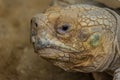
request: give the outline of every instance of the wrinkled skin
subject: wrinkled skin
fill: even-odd
[[[120,62],[117,60],[120,60],[117,51],[119,51],[115,48],[119,46],[115,45],[117,44],[117,39],[116,35],[117,27],[117,21],[113,11],[112,13],[110,9],[105,9],[89,5],[73,5],[65,7],[61,7],[55,6],[50,8],[43,13],[41,13],[33,17],[31,21],[31,41],[33,42],[34,48],[36,52],[40,56],[57,66],[58,66],[63,69],[69,71],[75,71],[84,72],[86,73],[91,72],[114,71],[119,69],[120,65],[118,65]],[[118,80],[120,79],[114,78],[114,80]]]

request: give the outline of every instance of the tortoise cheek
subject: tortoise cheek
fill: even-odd
[[[86,42],[88,39],[90,35],[89,31],[86,29],[81,29],[78,34],[78,37],[81,42]]]
[[[98,46],[100,43],[100,35],[95,33],[96,34],[91,35],[88,42],[89,45],[94,48]]]

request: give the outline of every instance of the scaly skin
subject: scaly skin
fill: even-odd
[[[107,71],[108,73],[111,71],[115,72],[114,77],[115,75],[114,80],[120,80],[119,75],[120,75],[119,71],[120,63],[120,58],[118,53],[119,49],[118,40],[119,27],[118,21],[119,17],[114,11],[107,9],[97,7],[95,6],[82,4],[80,5],[70,5],[66,7],[60,7],[54,6],[45,11],[45,13],[41,13],[33,17],[31,21],[31,39],[34,45],[34,48],[37,53],[42,57],[47,60],[51,62],[55,65],[58,66],[63,69],[69,71],[76,71],[88,73],[89,72],[98,72]],[[102,80],[104,79],[99,79]]]

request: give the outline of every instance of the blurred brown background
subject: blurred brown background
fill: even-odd
[[[35,54],[30,43],[29,38],[29,26],[30,18],[37,13],[41,12],[48,7],[48,5],[50,2],[50,0],[0,0],[0,80],[91,80],[91,79],[88,74],[66,72],[54,66],[48,62],[42,59]]]

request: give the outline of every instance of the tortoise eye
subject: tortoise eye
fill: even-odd
[[[66,33],[69,29],[70,26],[66,24],[62,25],[61,27],[57,28],[57,32],[61,34],[62,34]]]

